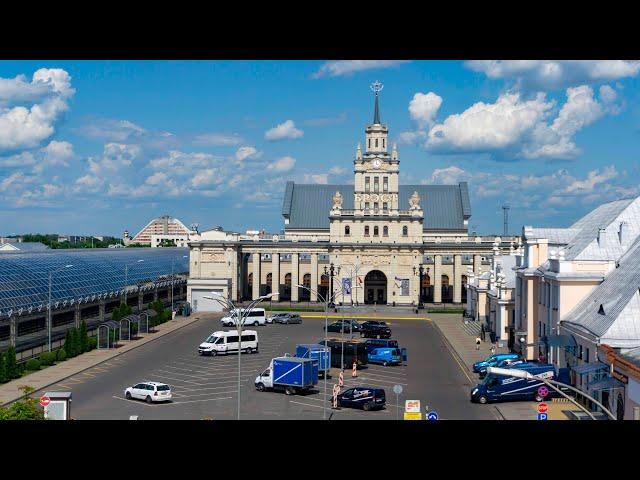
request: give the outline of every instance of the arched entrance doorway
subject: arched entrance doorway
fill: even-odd
[[[371,270],[365,277],[364,283],[365,303],[370,304],[387,304],[387,278],[385,274],[378,270]]]

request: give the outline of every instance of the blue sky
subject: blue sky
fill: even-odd
[[[640,122],[639,62],[631,61],[405,61],[0,61],[0,235],[33,232],[120,235],[125,228],[134,234],[152,218],[166,213],[206,229],[217,225],[236,230],[264,228],[271,232],[284,228],[280,212],[285,180],[307,183],[352,183],[352,163],[357,143],[364,140],[364,125],[372,120],[373,98],[368,85],[375,80],[382,81],[381,114],[398,146],[402,183],[469,183],[473,214],[470,225],[481,234],[502,232],[502,203],[511,204],[511,232],[518,232],[522,225],[567,226],[599,203],[638,194]]]

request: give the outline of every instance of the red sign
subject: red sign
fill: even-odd
[[[546,413],[548,410],[548,405],[545,403],[539,403],[537,409],[539,413]]]
[[[50,402],[50,398],[47,396],[42,396],[40,399],[40,404],[43,408],[44,407],[48,406]]]

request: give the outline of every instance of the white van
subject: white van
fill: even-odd
[[[266,320],[265,310],[262,308],[253,308],[248,314],[243,325],[251,325],[255,326],[262,325],[266,325],[267,321]],[[222,326],[229,327],[237,326],[237,318],[242,318],[240,317],[246,313],[246,309],[236,309],[231,311],[228,315],[221,318]]]
[[[238,349],[241,348],[242,353],[258,353],[258,335],[256,331],[252,330],[242,330],[242,337],[241,346],[239,346],[237,329],[229,331],[217,331],[211,334],[204,342],[199,345],[198,349],[199,355],[210,355],[215,356],[219,354],[227,354],[231,352],[238,352]]]

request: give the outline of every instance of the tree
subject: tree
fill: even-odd
[[[82,320],[80,328],[80,351],[83,353],[87,351],[88,351],[88,339],[87,326],[86,321]]]
[[[8,348],[5,354],[5,368],[6,376],[7,380],[11,380],[19,377],[19,373],[18,368],[16,361],[16,355],[15,348],[12,346]]]
[[[27,386],[22,386],[21,389],[24,394],[24,398],[11,404],[8,408],[0,407],[0,420],[44,420],[44,411],[39,406],[38,401],[30,396],[34,391],[34,388]]]
[[[76,356],[83,352],[80,351],[80,339],[79,330],[75,327],[71,329],[71,334],[74,356]]]
[[[7,377],[6,372],[4,355],[0,352],[0,383],[3,383],[7,381]]]
[[[64,346],[66,353],[67,358],[71,358],[74,356],[73,354],[72,335],[71,330],[73,329],[67,329],[65,337],[65,341]]]

